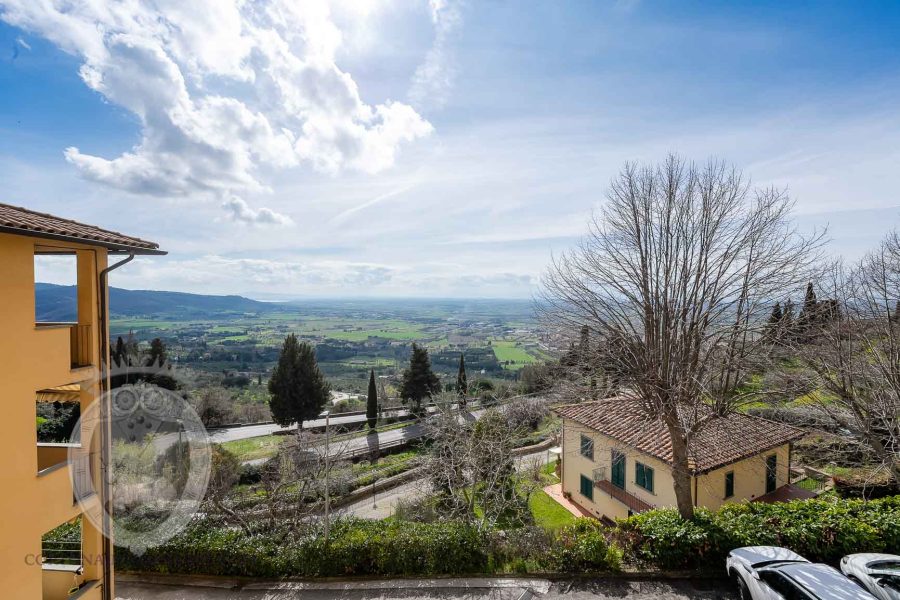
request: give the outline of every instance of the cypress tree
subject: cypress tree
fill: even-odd
[[[427,350],[413,342],[409,368],[403,372],[400,391],[402,402],[411,404],[411,410],[417,414],[421,414],[421,405],[423,400],[440,391],[440,383],[438,378],[432,370],[429,356]]]
[[[803,305],[798,319],[797,328],[802,339],[809,340],[815,327],[820,321],[819,306],[812,282],[809,282],[807,286]]]
[[[374,431],[377,423],[378,401],[374,370],[371,369],[368,387],[368,392],[366,408],[366,413],[369,429]]]
[[[464,353],[460,353],[460,358],[457,378],[456,387],[457,393],[460,399],[460,404],[464,407],[466,400],[466,396],[468,392],[467,376],[465,366]]]
[[[268,384],[270,394],[269,403],[274,422],[286,427],[296,422],[300,427],[304,421],[317,417],[329,399],[331,388],[318,367],[314,350],[308,343],[300,343],[293,333],[286,337],[277,363]]]
[[[894,310],[892,315],[890,315],[890,320],[895,323],[900,322],[900,300],[897,300],[895,306]]]
[[[782,325],[783,315],[780,302],[776,302],[773,308],[765,328],[765,335],[772,340],[778,339],[780,331]]]

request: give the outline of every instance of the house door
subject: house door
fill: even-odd
[[[765,482],[766,486],[766,493],[773,492],[777,486],[777,455],[771,455],[766,458],[766,478]]]
[[[626,461],[625,455],[621,452],[613,449],[611,452],[612,463],[611,468],[611,483],[621,489],[625,489],[625,483]]]

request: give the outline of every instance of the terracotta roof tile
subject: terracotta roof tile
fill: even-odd
[[[689,450],[696,473],[703,473],[767,451],[805,436],[804,430],[770,420],[738,413],[733,413],[723,417],[715,417],[702,427],[694,439]],[[648,420],[642,413],[633,399],[621,396],[601,400],[561,406],[554,409],[557,414],[610,437],[626,445],[671,464],[672,458],[671,440],[666,427],[661,420]]]
[[[0,203],[0,232],[29,236],[43,237],[103,246],[113,250],[124,250],[138,253],[160,253],[158,244],[112,231],[20,207]]]

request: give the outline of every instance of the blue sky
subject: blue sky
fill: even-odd
[[[659,161],[670,151],[698,161],[717,156],[738,165],[756,184],[786,187],[796,201],[796,217],[802,229],[829,225],[832,253],[856,259],[896,225],[900,216],[900,35],[900,4],[889,2],[551,2],[424,0],[339,0],[299,4],[277,0],[242,6],[225,1],[109,3],[103,10],[69,3],[0,0],[0,173],[6,202],[74,218],[161,242],[169,257],[139,260],[117,274],[114,285],[277,298],[336,296],[530,297],[550,257],[575,243],[612,177],[626,160]],[[50,280],[65,280],[62,267],[44,272]]]

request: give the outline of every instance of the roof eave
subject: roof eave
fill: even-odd
[[[103,247],[115,253],[124,253],[138,255],[166,255],[168,252],[154,248],[150,248],[110,242],[60,234],[51,233],[0,225],[0,233],[6,233],[14,235],[74,243],[85,245]]]

